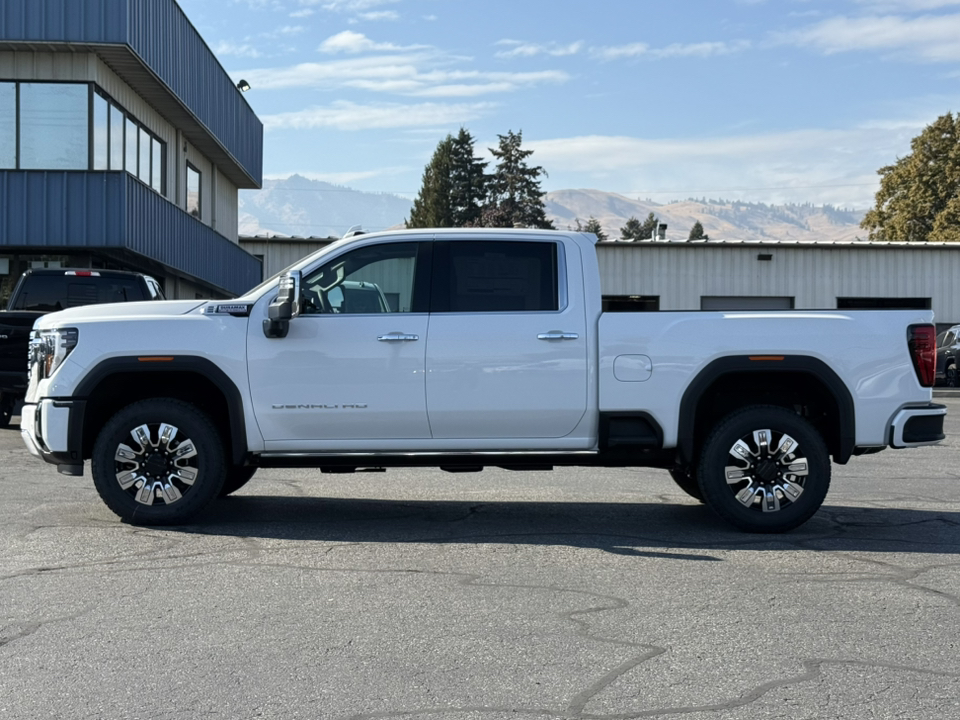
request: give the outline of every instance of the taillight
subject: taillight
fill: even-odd
[[[908,346],[910,354],[919,383],[924,387],[933,387],[935,380],[936,358],[936,333],[935,326],[931,324],[922,324],[908,326]]]

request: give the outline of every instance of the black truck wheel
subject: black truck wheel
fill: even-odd
[[[7,393],[0,393],[0,428],[4,428],[8,427],[18,399]]]
[[[141,525],[182,524],[199,512],[218,495],[223,485],[226,465],[224,447],[216,428],[207,416],[190,404],[175,399],[159,398],[136,402],[119,411],[105,425],[93,445],[92,472],[96,489],[107,506],[125,522]]]
[[[224,482],[218,497],[225,497],[237,491],[247,484],[256,472],[258,468],[255,466],[231,466],[227,469]]]
[[[806,522],[822,505],[829,487],[831,470],[829,457],[822,437],[808,421],[785,408],[774,406],[753,406],[734,412],[718,423],[704,445],[699,466],[699,484],[705,503],[722,518],[748,532],[771,533],[788,531]]]

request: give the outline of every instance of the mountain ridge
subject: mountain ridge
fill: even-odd
[[[546,193],[544,200],[547,215],[558,229],[573,229],[594,216],[610,240],[620,239],[620,230],[631,216],[643,221],[651,211],[667,226],[667,240],[685,241],[698,220],[711,240],[774,241],[856,241],[866,236],[859,226],[864,213],[828,205],[797,204],[779,205],[701,198],[692,198],[663,204],[593,189],[563,189]],[[354,225],[360,225],[368,232],[402,227],[412,205],[410,199],[387,193],[370,193],[297,175],[282,179],[267,179],[259,191],[241,191],[239,202],[239,227],[241,236],[318,237],[339,237]]]

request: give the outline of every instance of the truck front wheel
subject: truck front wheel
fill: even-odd
[[[807,521],[821,506],[829,489],[831,466],[825,443],[815,428],[804,418],[784,408],[776,406],[754,406],[734,412],[718,423],[703,447],[698,480],[705,503],[722,518],[748,532],[774,533],[789,531]]]
[[[92,472],[96,489],[107,506],[125,522],[141,525],[164,525],[184,523],[217,497],[223,485],[226,465],[224,446],[215,427],[208,417],[192,405],[175,399],[159,398],[136,402],[119,411],[105,425],[93,445]]]

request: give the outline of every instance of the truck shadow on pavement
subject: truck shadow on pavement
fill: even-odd
[[[491,544],[561,546],[596,549],[615,554],[706,561],[720,559],[683,550],[753,549],[758,550],[820,550],[858,552],[911,552],[950,555],[960,553],[960,513],[883,507],[825,505],[808,523],[789,533],[765,535],[742,533],[721,521],[704,506],[690,502],[643,502],[601,503],[426,501],[237,495],[214,503],[198,520],[199,524],[180,527],[180,531],[207,535],[343,543]]]

